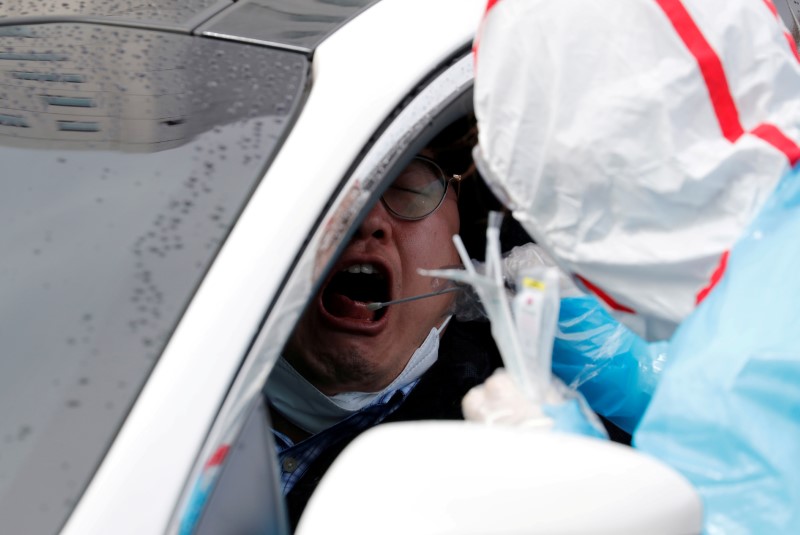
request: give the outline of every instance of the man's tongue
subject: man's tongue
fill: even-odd
[[[335,293],[327,294],[324,304],[327,311],[334,316],[344,318],[348,318],[366,321],[372,321],[375,315],[375,311],[371,311],[366,308],[366,303],[353,300],[343,294]]]

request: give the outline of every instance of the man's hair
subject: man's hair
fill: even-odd
[[[472,151],[478,141],[478,131],[476,119],[472,113],[454,121],[442,130],[426,147],[432,154],[433,159],[439,164],[447,175],[458,174],[462,176],[458,202],[460,218],[460,235],[471,257],[480,260],[484,260],[485,248],[485,236],[489,211],[506,211],[502,204],[497,200],[478,173],[472,157]],[[531,241],[530,236],[508,215],[504,220],[501,230],[501,244],[504,250],[508,250],[517,245]]]
[[[470,114],[455,120],[442,130],[426,147],[432,154],[433,158],[448,175],[456,174],[460,175],[465,179],[472,178],[476,173],[472,155],[472,149],[477,143],[477,123],[474,115]]]

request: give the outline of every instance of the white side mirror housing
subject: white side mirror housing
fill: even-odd
[[[315,535],[338,532],[352,535],[431,534],[467,535],[588,533],[597,534],[681,534],[700,533],[702,525],[701,499],[687,480],[666,465],[630,447],[580,436],[451,421],[447,422],[412,422],[380,425],[358,437],[336,460],[312,497],[298,527],[296,535]]]

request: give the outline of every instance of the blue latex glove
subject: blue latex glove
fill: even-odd
[[[571,398],[559,404],[542,405],[542,410],[553,422],[553,430],[557,431],[594,437],[601,439],[607,439],[608,437],[599,421],[592,421],[584,403],[581,399]],[[596,416],[592,415],[595,420],[597,420]]]
[[[561,300],[558,329],[553,352],[553,372],[571,388],[579,390],[593,409],[629,433],[636,427],[650,400],[665,360],[668,347],[666,342],[648,343],[612,317],[594,296],[569,297]]]

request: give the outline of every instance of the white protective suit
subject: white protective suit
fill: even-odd
[[[800,175],[795,168],[800,156],[800,66],[795,46],[770,0],[491,0],[476,43],[475,107],[480,131],[476,159],[483,176],[530,234],[564,270],[648,340],[666,343],[666,366],[634,434],[634,445],[674,466],[694,484],[703,498],[707,533],[800,533],[800,282]]]

